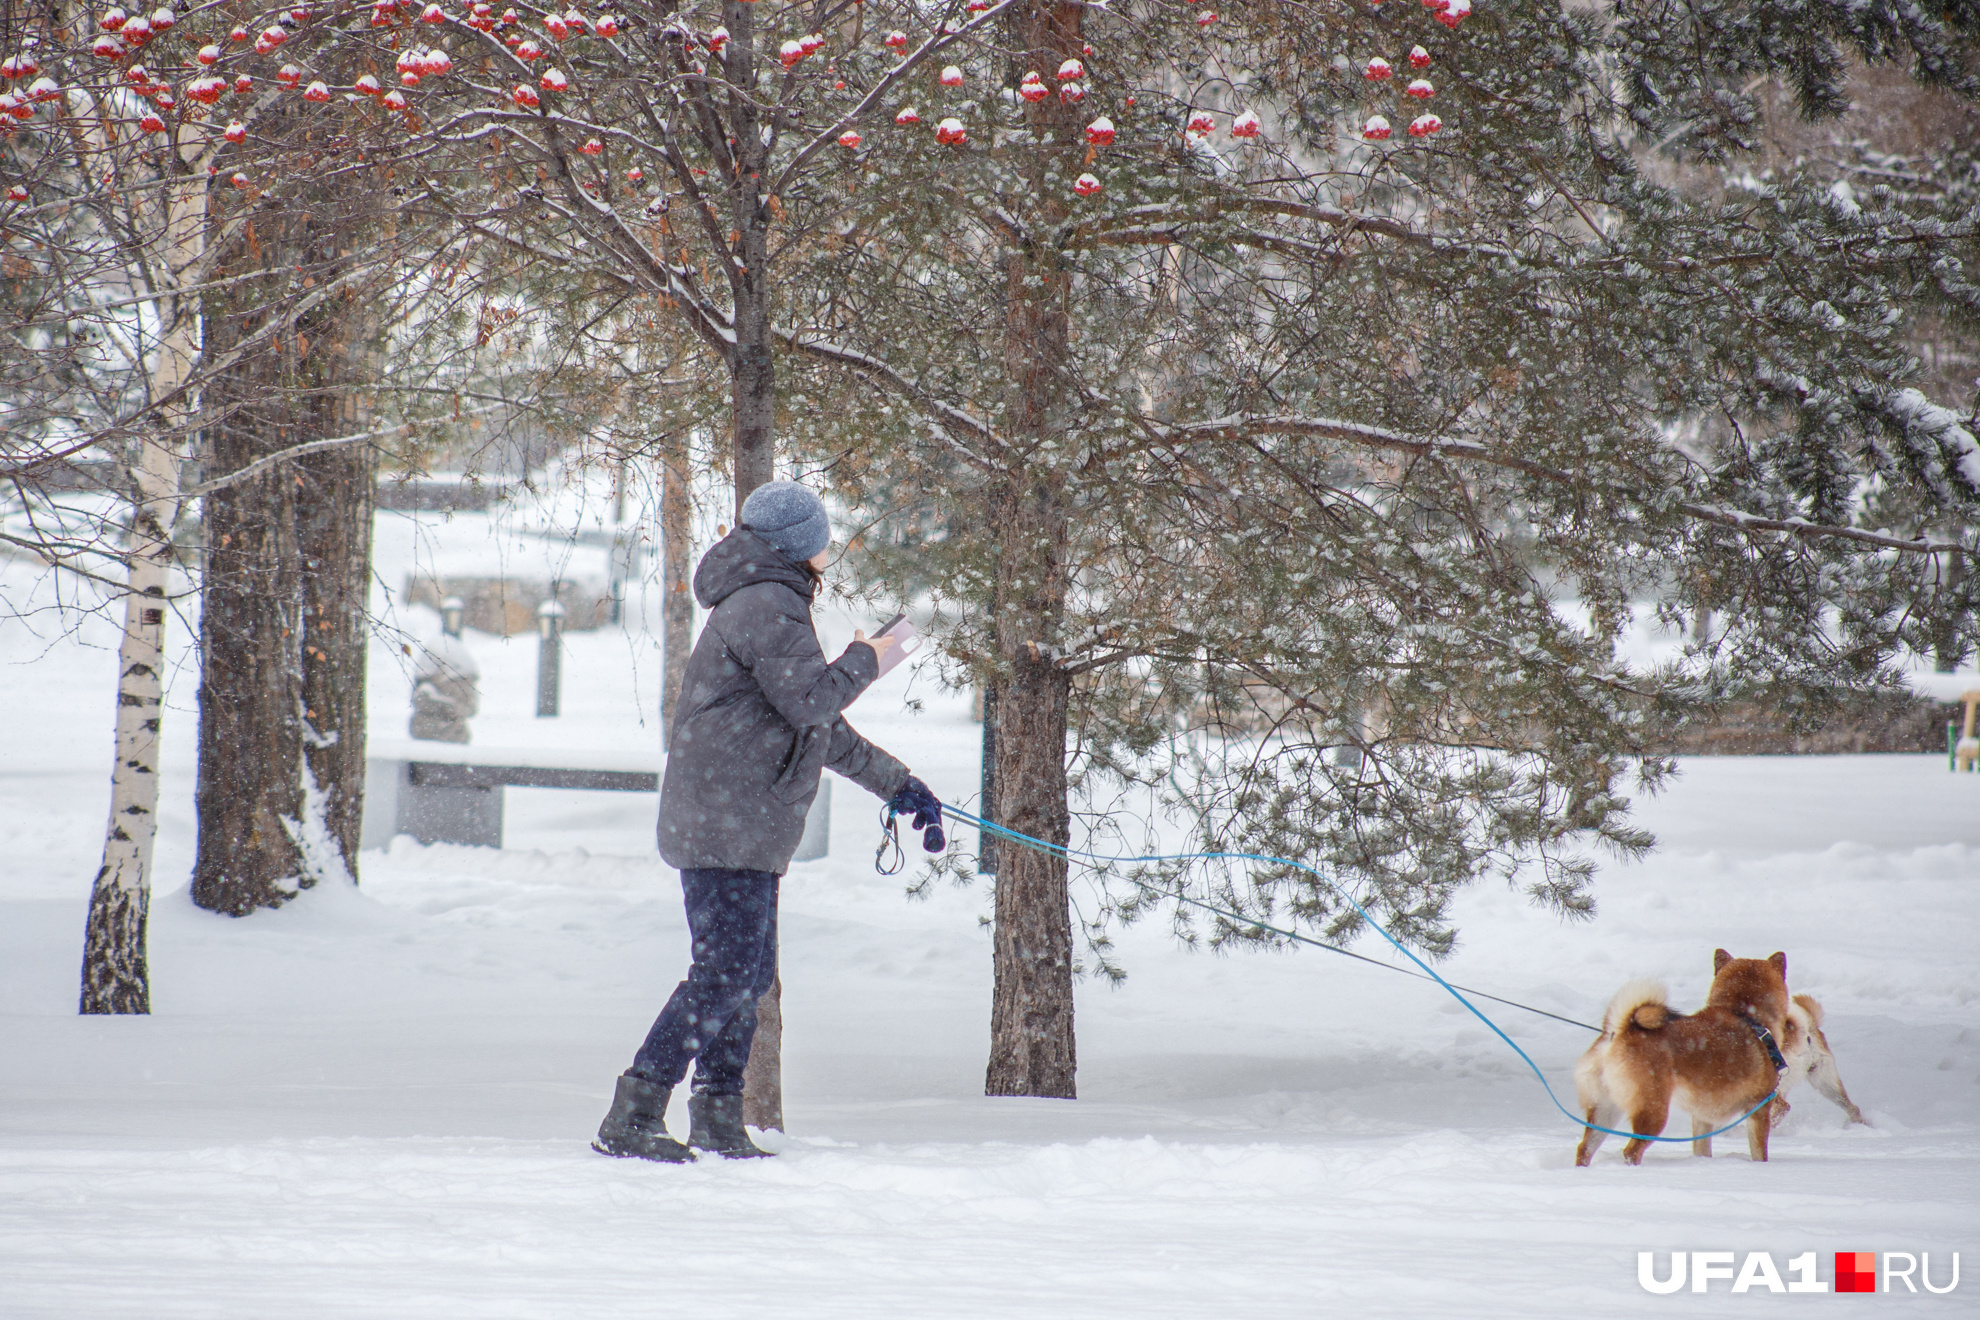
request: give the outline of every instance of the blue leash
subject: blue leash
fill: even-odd
[[[1289,867],[1308,873],[1339,895],[1378,933],[1482,1022],[1523,1060],[1542,1085],[1555,1107],[1575,1124],[1610,1135],[1644,1141],[1678,1143],[1710,1139],[1735,1129],[1770,1104],[1778,1094],[1778,1087],[1752,1109],[1730,1123],[1711,1132],[1684,1137],[1651,1136],[1596,1125],[1564,1107],[1539,1066],[1524,1049],[1449,982],[1383,927],[1351,896],[1330,883],[1316,868],[1293,860],[1248,853],[1210,852],[1111,857],[1053,844],[997,824],[944,803],[942,810],[959,822],[1038,851],[1095,866],[1194,860],[1239,860]],[[1348,952],[1291,931],[1258,923],[1190,896],[1158,890],[1130,876],[1129,880],[1146,891],[1173,898],[1246,927],[1266,931],[1294,941],[1342,952]]]

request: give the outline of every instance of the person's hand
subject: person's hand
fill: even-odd
[[[863,643],[872,648],[875,654],[876,660],[883,658],[888,648],[892,647],[898,640],[894,635],[884,634],[870,638],[861,630],[856,629],[854,643]]]
[[[910,774],[888,803],[889,810],[901,814],[912,814],[912,827],[923,831],[923,847],[929,853],[938,853],[944,849],[946,841],[942,826],[942,808],[940,802],[924,782]]]

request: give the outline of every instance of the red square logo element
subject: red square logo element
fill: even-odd
[[[1838,1293],[1874,1293],[1876,1280],[1876,1252],[1837,1252],[1834,1256],[1834,1291]]]

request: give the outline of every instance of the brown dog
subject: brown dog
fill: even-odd
[[[1582,1057],[1576,1068],[1577,1091],[1588,1125],[1577,1151],[1576,1165],[1588,1166],[1605,1136],[1592,1125],[1619,1128],[1648,1137],[1662,1134],[1673,1101],[1692,1115],[1693,1154],[1710,1156],[1710,1138],[1701,1136],[1761,1104],[1779,1086],[1778,1043],[1785,1034],[1790,1002],[1785,976],[1786,956],[1778,951],[1765,960],[1737,959],[1721,948],[1714,953],[1714,976],[1705,1008],[1686,1016],[1667,1007],[1663,985],[1641,981],[1624,986],[1610,1003],[1600,1036]],[[1766,1161],[1771,1114],[1763,1108],[1747,1121],[1749,1153],[1755,1161]],[[1625,1162],[1639,1165],[1649,1141],[1632,1137],[1623,1150]]]

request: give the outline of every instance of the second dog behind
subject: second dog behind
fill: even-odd
[[[1773,1104],[1772,1121],[1776,1126],[1790,1110],[1786,1094],[1803,1081],[1811,1083],[1819,1093],[1844,1110],[1850,1123],[1869,1126],[1869,1122],[1849,1096],[1841,1080],[1835,1059],[1822,1028],[1823,1012],[1820,1003],[1808,994],[1792,995],[1781,1048],[1788,1066],[1780,1080],[1780,1094]]]

